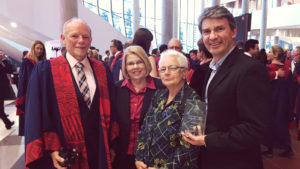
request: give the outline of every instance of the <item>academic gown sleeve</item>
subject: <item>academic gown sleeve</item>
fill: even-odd
[[[26,159],[25,163],[26,167],[31,168],[54,168],[52,160],[49,151],[58,150],[61,146],[65,144],[65,140],[63,136],[61,123],[60,121],[58,108],[57,101],[55,95],[53,82],[52,78],[50,65],[49,61],[42,61],[37,64],[32,71],[32,75],[29,80],[25,108],[26,113],[25,116],[26,121],[25,124],[25,146]]]
[[[24,113],[25,109],[25,105],[27,85],[32,71],[34,66],[34,64],[29,60],[25,58],[23,60],[19,74],[18,92],[17,95],[16,103],[17,111],[17,115],[20,115]]]

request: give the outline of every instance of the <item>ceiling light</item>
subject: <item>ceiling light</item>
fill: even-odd
[[[14,22],[12,22],[10,23],[11,27],[16,28],[17,26],[18,25]]]

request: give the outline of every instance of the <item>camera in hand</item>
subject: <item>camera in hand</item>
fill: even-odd
[[[59,162],[60,166],[65,167],[70,167],[74,164],[76,159],[79,157],[79,153],[75,148],[71,149],[66,149],[68,148],[61,147],[59,150],[59,157],[60,155],[63,159],[64,157],[64,162]]]

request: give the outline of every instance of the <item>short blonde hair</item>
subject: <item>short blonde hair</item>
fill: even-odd
[[[139,46],[135,45],[134,45],[126,48],[123,58],[122,63],[122,73],[125,78],[130,78],[126,69],[126,62],[128,55],[135,55],[139,57],[144,63],[146,68],[146,75],[148,76],[150,73],[152,69],[150,62],[148,58],[148,56],[144,50],[144,49]]]

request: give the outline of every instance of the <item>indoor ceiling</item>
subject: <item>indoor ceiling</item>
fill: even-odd
[[[7,55],[12,57],[17,60],[21,61],[22,57],[22,53],[24,49],[29,48],[32,44],[34,40],[40,40],[44,42],[51,39],[48,37],[37,32],[32,29],[18,23],[16,23],[16,27],[13,27],[11,23],[14,22],[7,17],[0,14],[0,48],[5,51]]]

